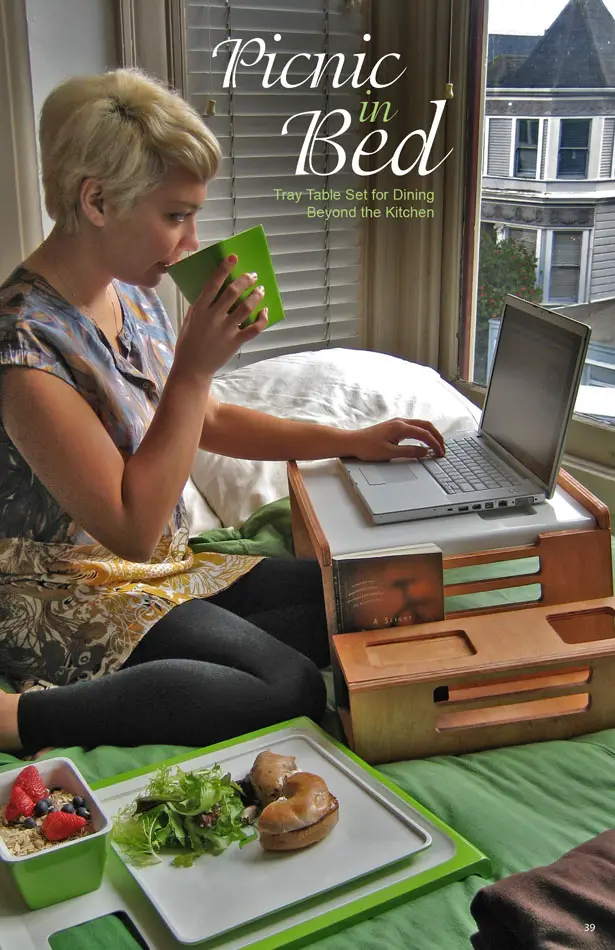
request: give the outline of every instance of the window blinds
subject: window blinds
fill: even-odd
[[[553,232],[552,262],[549,295],[550,300],[578,301],[582,239],[582,232]]]
[[[289,9],[287,0],[184,0],[187,97],[204,117],[209,100],[215,100],[215,115],[205,119],[220,141],[224,158],[219,176],[209,184],[207,200],[196,222],[203,246],[260,223],[267,234],[287,318],[246,345],[228,368],[284,353],[333,346],[358,345],[359,319],[360,207],[357,218],[340,217],[320,218],[306,216],[307,204],[326,209],[351,207],[347,202],[288,201],[277,198],[275,190],[337,189],[366,187],[371,179],[352,175],[350,170],[351,155],[359,140],[358,118],[362,93],[348,84],[336,89],[331,86],[332,67],[313,90],[308,82],[293,90],[278,84],[263,90],[262,81],[267,60],[237,68],[235,89],[222,86],[234,45],[227,43],[212,56],[217,45],[228,38],[245,42],[258,36],[264,40],[267,53],[277,54],[270,81],[276,79],[291,56],[297,53],[347,54],[342,78],[349,76],[356,59],[351,55],[363,49],[361,13],[343,0],[301,0]],[[334,175],[294,175],[310,117],[292,120],[288,135],[281,134],[285,121],[297,113],[321,109],[321,117],[335,109],[348,109],[353,122],[346,136],[336,139],[345,149],[348,157],[343,170]],[[322,143],[315,148],[314,166],[322,173],[335,167],[336,152]],[[301,56],[287,72],[292,84],[313,73],[316,62]],[[255,44],[243,55],[251,64],[257,56]],[[340,128],[340,116],[333,117],[330,134]]]

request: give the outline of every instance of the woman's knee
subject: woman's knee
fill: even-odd
[[[292,670],[286,670],[274,687],[278,693],[277,698],[281,705],[280,719],[289,719],[298,716],[307,716],[316,721],[320,720],[324,714],[326,705],[326,686],[322,675],[314,663],[306,658],[299,656]]]

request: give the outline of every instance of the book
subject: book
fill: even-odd
[[[334,556],[332,561],[337,633],[347,633],[444,620],[443,565],[442,552],[437,545],[428,542],[401,548],[391,548]]]
[[[284,312],[265,232],[261,224],[205,247],[168,268],[168,272],[189,303],[193,304],[200,294],[203,287],[223,260],[231,254],[237,255],[237,263],[226,280],[221,291],[234,279],[246,273],[255,272],[259,275],[255,285],[263,285],[265,292],[260,305],[254,309],[246,324],[252,323],[264,307],[268,307],[268,328],[285,318]],[[247,298],[254,288],[250,287],[241,295],[240,300]]]

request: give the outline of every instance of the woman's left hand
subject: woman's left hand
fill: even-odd
[[[433,424],[423,420],[398,418],[347,433],[350,452],[346,451],[346,455],[350,455],[365,461],[380,461],[398,458],[421,458],[431,453],[439,457],[445,454],[443,437]],[[417,440],[424,445],[410,444],[402,445],[398,443],[409,439]]]

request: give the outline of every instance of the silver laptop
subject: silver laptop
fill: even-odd
[[[443,458],[429,457],[423,460],[398,460],[380,463],[341,458],[342,469],[361,498],[369,516],[376,524],[407,521],[489,509],[532,506],[552,496],[555,488],[566,435],[580,383],[591,331],[589,326],[511,295],[506,300],[485,403],[478,429],[461,432],[446,440],[446,454]]]

